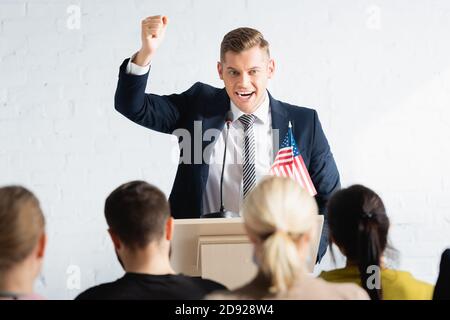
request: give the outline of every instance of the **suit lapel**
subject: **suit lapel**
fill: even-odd
[[[288,115],[286,110],[279,101],[274,99],[269,92],[270,105],[271,115],[272,120],[273,146],[273,157],[275,157],[279,149],[281,143],[287,133],[289,120]]]
[[[211,100],[214,101],[214,105],[206,105],[203,114],[203,125],[202,123],[203,130],[202,134],[207,130],[212,128],[222,130],[224,126],[227,113],[230,109],[230,101],[225,89],[223,89],[218,92],[217,97]],[[205,142],[207,146],[210,142]]]

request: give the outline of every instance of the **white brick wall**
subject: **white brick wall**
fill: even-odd
[[[252,26],[261,30],[269,40],[277,63],[277,74],[269,88],[277,99],[317,109],[339,166],[343,184],[362,183],[376,190],[384,199],[393,223],[390,239],[401,254],[399,265],[421,279],[435,282],[440,251],[450,244],[450,167],[447,159],[450,155],[450,73],[448,33],[450,25],[450,4],[447,0],[299,1],[279,1],[233,0],[224,5],[214,1],[200,0],[145,1],[93,0],[88,1],[0,0],[0,185],[16,183],[32,188],[41,200],[48,222],[49,244],[43,273],[36,290],[51,298],[69,299],[93,284],[112,280],[122,274],[108,238],[102,210],[105,197],[115,186],[132,179],[145,179],[159,186],[169,194],[177,165],[166,161],[176,144],[171,137],[152,132],[133,124],[113,110],[113,96],[120,62],[139,48],[139,23],[144,16],[162,13],[169,15],[171,21],[165,41],[153,63],[151,85],[154,93],[169,93],[184,90],[198,80],[218,86],[222,85],[216,74],[219,43],[225,32],[242,25]],[[69,5],[79,5],[81,9],[80,29],[67,29]],[[73,289],[73,264],[81,269],[81,289]],[[328,256],[318,270],[331,268]]]

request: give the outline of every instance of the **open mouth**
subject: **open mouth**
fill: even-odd
[[[254,91],[242,91],[238,92],[235,92],[235,94],[239,99],[239,100],[243,101],[247,101],[251,99],[255,93]]]

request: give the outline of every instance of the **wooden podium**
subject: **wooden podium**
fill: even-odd
[[[253,260],[253,246],[246,234],[242,218],[211,218],[209,219],[175,219],[172,246],[171,262],[175,271],[187,275],[196,276],[217,281],[232,289],[239,287],[249,281],[255,276],[257,268]],[[317,254],[323,223],[323,216],[318,214],[318,233],[311,246],[311,261],[315,262]],[[314,268],[314,262],[309,265],[310,273]]]

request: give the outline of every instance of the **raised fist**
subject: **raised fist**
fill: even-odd
[[[165,32],[168,24],[168,17],[159,15],[155,16],[148,17],[142,21],[141,26],[141,37],[142,45],[140,50],[138,54],[135,58],[135,63],[139,65],[147,65],[150,61],[160,45],[164,37]]]

